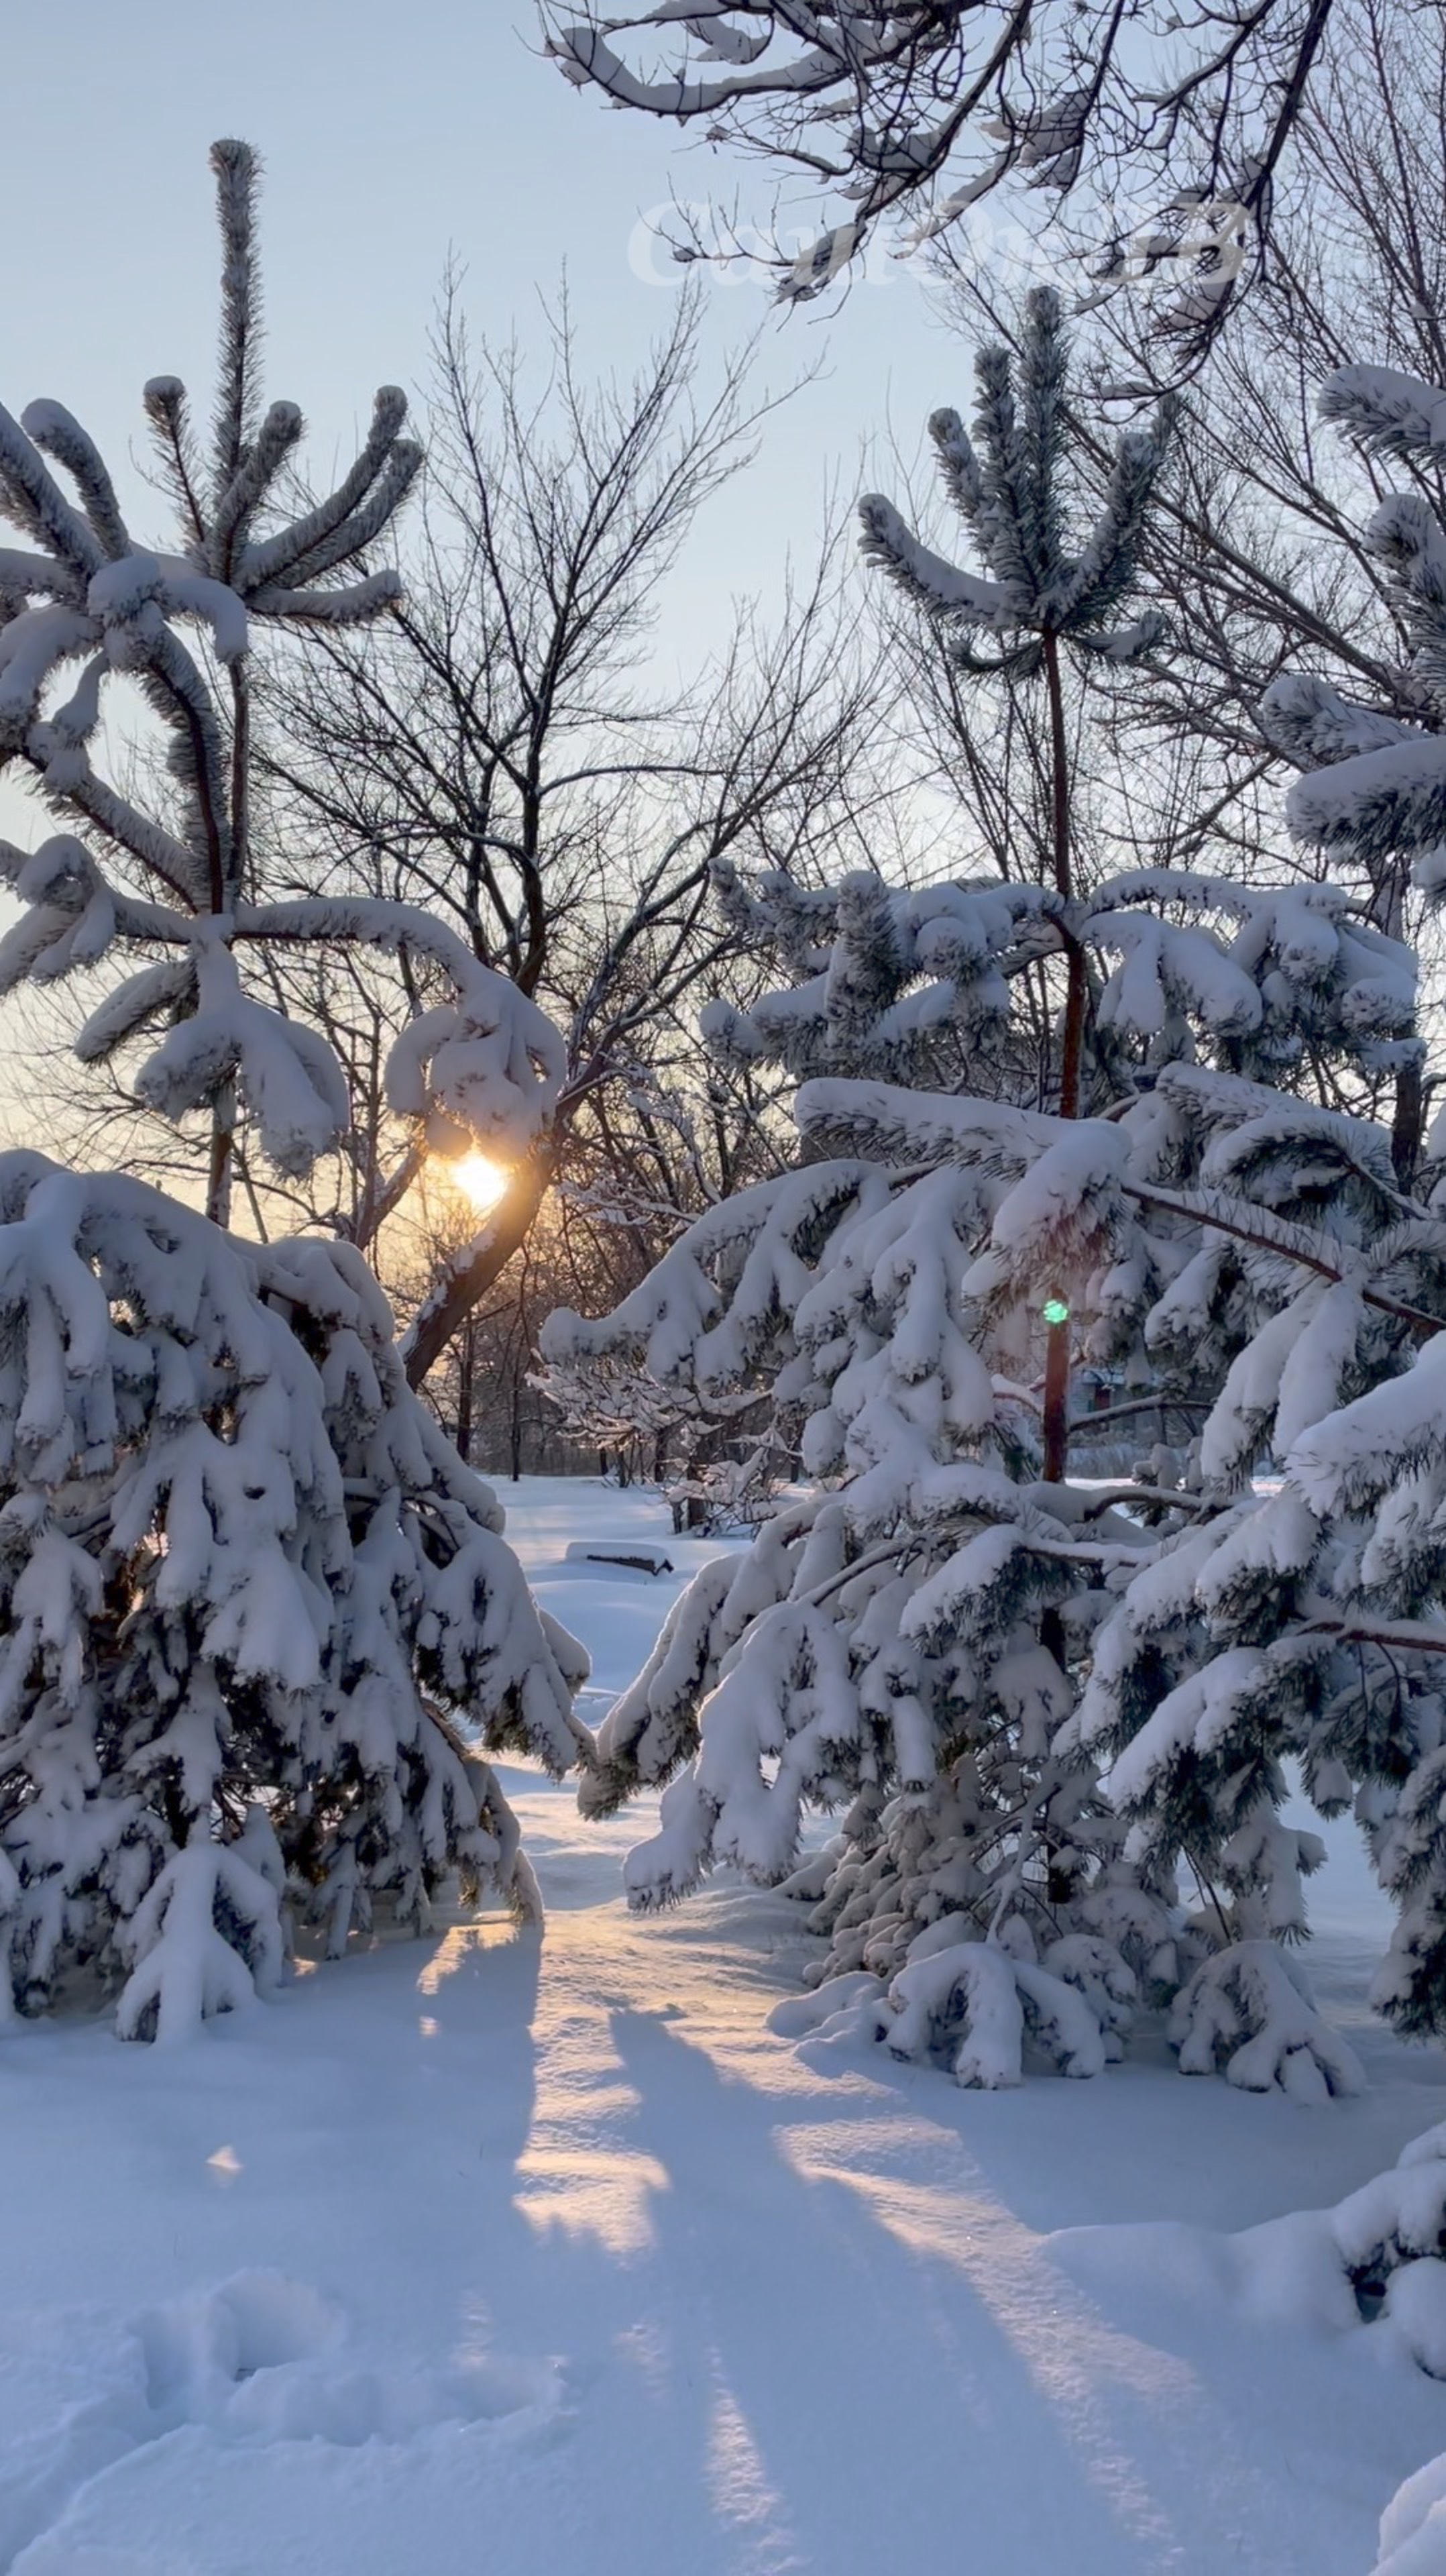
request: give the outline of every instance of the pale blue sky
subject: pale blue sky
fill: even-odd
[[[430,308],[449,248],[467,266],[467,310],[477,328],[526,333],[537,295],[567,264],[590,367],[631,366],[661,323],[678,273],[651,285],[635,272],[638,214],[666,202],[671,180],[690,197],[760,188],[760,174],[681,145],[674,129],[606,111],[538,58],[529,0],[346,0],[253,0],[244,13],[180,0],[72,0],[63,17],[26,10],[7,31],[5,149],[0,159],[0,233],[7,245],[0,397],[15,411],[40,394],[67,402],[119,467],[138,437],[140,385],[153,373],[178,372],[198,397],[210,390],[216,259],[206,149],[215,134],[241,133],[266,155],[267,391],[302,401],[312,427],[311,468],[319,476],[365,415],[376,383],[421,376]],[[826,346],[829,370],[770,426],[760,467],[711,510],[664,608],[664,648],[722,630],[730,593],[770,588],[788,542],[809,553],[830,469],[855,487],[859,441],[891,419],[911,446],[929,408],[967,393],[967,355],[938,323],[919,284],[895,269],[886,283],[859,286],[839,320],[770,322],[763,374],[781,384]],[[762,288],[735,282],[710,289],[708,341],[721,351],[767,311]]]

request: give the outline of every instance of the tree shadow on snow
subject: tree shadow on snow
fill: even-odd
[[[937,2563],[942,2539],[958,2569],[1004,2575],[1066,2560],[1078,2576],[1217,2576],[1223,2534],[1199,2529],[1200,2431],[1187,2378],[1110,2329],[1080,2292],[1036,2259],[1034,2238],[960,2166],[957,2140],[889,2095],[834,2103],[806,2094],[769,2098],[721,2075],[710,2056],[646,2012],[614,2011],[614,2045],[640,2099],[637,2139],[670,2179],[653,2206],[668,2358],[650,2393],[660,2439],[697,2458],[714,2519],[734,2545],[717,2563],[747,2571],[822,2570],[837,2576]],[[1258,2558],[1243,2535],[1227,2563],[1280,2576],[1295,2565],[1276,2535]]]

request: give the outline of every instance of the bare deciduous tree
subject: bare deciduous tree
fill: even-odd
[[[555,311],[547,381],[533,385],[515,347],[472,349],[453,280],[439,312],[423,534],[403,605],[357,651],[338,633],[277,689],[265,746],[276,849],[304,845],[307,882],[423,906],[564,1028],[568,1064],[553,1119],[474,1237],[445,1261],[413,1320],[408,1367],[419,1382],[522,1245],[582,1134],[598,1144],[597,1104],[608,1086],[631,1086],[688,1001],[730,968],[731,943],[707,905],[710,871],[722,857],[806,868],[815,845],[863,844],[888,724],[878,661],[849,643],[839,597],[843,562],[836,536],[810,575],[791,581],[775,625],[744,604],[723,647],[689,680],[674,683],[654,667],[651,612],[699,509],[746,463],[773,398],[749,399],[740,362],[709,398],[699,394],[697,297],[685,293],[648,365],[627,385],[585,383],[565,302]],[[364,1077],[384,1051],[374,991],[333,981],[305,997],[310,1015],[340,1020],[357,1088],[378,1113],[327,1217],[364,1242],[384,1228],[419,1168],[415,1136],[394,1151],[382,1088]]]

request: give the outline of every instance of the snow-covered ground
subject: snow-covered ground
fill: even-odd
[[[1367,2575],[1391,2490],[1446,2443],[1446,2390],[1411,2366],[1389,2324],[1312,2322],[1299,2265],[1245,2258],[1220,2236],[1349,2192],[1446,2112],[1446,2062],[1393,2041],[1367,2018],[1362,1996],[1378,1913],[1345,1834],[1317,1891],[1313,1972],[1372,2069],[1369,2095],[1316,2112],[1176,2076],[1162,2052],[1082,2085],[1041,2078],[1017,2094],[973,2095],[883,2058],[800,2052],[764,2028],[802,1953],[795,1915],[779,1900],[719,1885],[663,1921],[631,1922],[619,1901],[619,1862],[637,1821],[583,1828],[566,1792],[509,1772],[550,1912],[544,1940],[493,1921],[351,1958],[174,2054],[121,2045],[95,2023],[29,2027],[0,2052],[0,2569],[21,2576],[398,2576],[451,2563],[491,2576],[1037,2576]],[[681,1542],[676,1579],[563,1567],[571,1538],[667,1535],[655,1498],[539,1481],[512,1495],[512,1531],[544,1601],[590,1643],[603,1691],[631,1676],[682,1576],[709,1549]]]

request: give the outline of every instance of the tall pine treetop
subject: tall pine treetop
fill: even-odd
[[[98,445],[60,402],[33,403],[18,421],[0,407],[0,510],[27,542],[0,551],[0,763],[21,766],[67,829],[31,854],[0,842],[0,872],[26,908],[0,944],[0,994],[27,980],[51,984],[135,950],[144,961],[85,1020],[77,1050],[86,1061],[126,1057],[138,1098],[171,1119],[207,1109],[214,1126],[208,1208],[225,1218],[238,1120],[249,1116],[264,1154],[285,1174],[299,1174],[343,1139],[351,1123],[345,1081],[329,1046],[273,1008],[248,971],[251,957],[299,943],[370,945],[402,958],[422,1007],[391,1056],[390,1104],[433,1149],[456,1151],[476,1140],[521,1151],[546,1124],[562,1073],[562,1042],[542,1012],[423,911],[373,900],[266,902],[252,826],[252,630],[358,623],[383,615],[400,596],[399,574],[372,562],[417,476],[422,451],[404,436],[405,395],[383,386],[358,456],[332,491],[298,510],[294,482],[304,419],[294,402],[262,403],[260,290],[255,225],[258,162],[250,146],[228,140],[213,147],[222,248],[219,372],[209,432],[197,425],[183,384],[167,374],[146,385],[145,414],[174,526],[159,545],[132,532]],[[138,686],[165,747],[168,782],[152,799],[118,785],[105,769],[107,711],[117,678]],[[137,1063],[137,1044],[160,1033],[162,1043]]]
[[[1138,550],[1155,486],[1169,451],[1175,408],[1168,398],[1159,405],[1148,427],[1120,435],[1104,504],[1088,534],[1072,539],[1066,510],[1072,497],[1067,406],[1068,340],[1056,291],[1039,287],[1027,297],[1017,359],[999,344],[979,352],[973,440],[954,410],[937,410],[928,422],[944,485],[972,540],[983,576],[955,566],[923,545],[888,499],[869,495],[860,504],[863,550],[945,631],[952,659],[966,672],[1004,671],[1022,677],[1042,667],[1044,637],[1060,638],[1082,653],[1120,662],[1135,660],[1163,640],[1164,620],[1151,611],[1127,626],[1113,621],[1136,583]],[[998,641],[994,656],[977,654],[970,639],[981,633]]]

